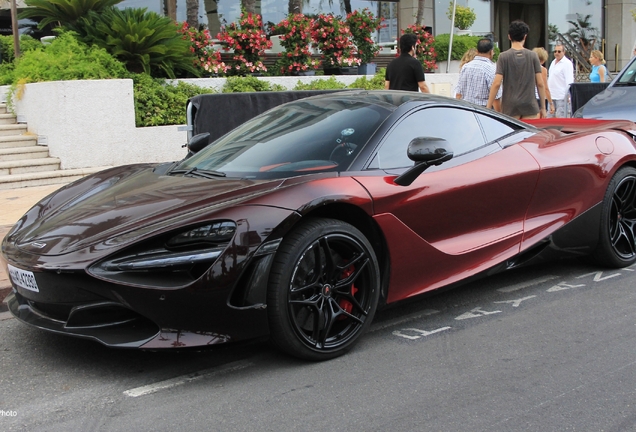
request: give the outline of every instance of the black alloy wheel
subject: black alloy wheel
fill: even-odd
[[[328,219],[313,219],[302,224],[285,238],[279,249],[272,269],[268,294],[268,307],[272,341],[285,352],[304,359],[313,360],[326,360],[341,355],[348,351],[369,326],[376,309],[380,291],[378,263],[372,247],[362,233],[354,227],[341,221]]]
[[[636,168],[626,167],[619,170],[611,180],[604,199],[601,218],[599,244],[593,256],[598,263],[610,267],[626,267],[636,262]]]

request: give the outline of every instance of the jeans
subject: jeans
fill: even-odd
[[[560,100],[554,99],[553,100],[555,107],[555,113],[552,117],[560,117],[558,118],[570,117],[570,114],[567,109],[567,99],[568,98]]]

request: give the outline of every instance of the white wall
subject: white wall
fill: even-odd
[[[61,169],[113,166],[145,162],[163,162],[181,159],[186,154],[182,146],[187,141],[187,132],[179,125],[140,128],[135,127],[135,119],[132,80],[79,80],[25,84],[20,98],[14,97],[15,112],[19,120],[27,123],[29,133],[38,135],[38,143],[48,146],[50,155],[61,159]],[[426,74],[426,81],[430,84],[442,84],[437,87],[439,94],[445,94],[457,84],[458,74],[437,74]],[[330,77],[272,77],[262,78],[290,89],[300,81],[307,82],[317,79],[326,79]],[[224,78],[182,80],[203,87],[210,87],[219,90],[225,82]],[[359,77],[343,75],[335,78],[348,85]],[[8,93],[8,86],[0,87],[0,94]],[[434,92],[436,86],[430,85]]]

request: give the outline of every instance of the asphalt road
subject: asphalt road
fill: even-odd
[[[0,320],[0,411],[0,431],[352,431],[636,431],[636,268],[608,271],[570,261],[507,272],[457,289],[403,303],[378,313],[368,335],[347,355],[325,363],[308,363],[289,358],[261,342],[197,352],[142,352],[108,349],[92,342],[53,335],[29,328],[13,319]]]

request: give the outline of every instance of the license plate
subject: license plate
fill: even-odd
[[[33,272],[20,269],[8,264],[8,270],[10,278],[14,285],[21,288],[36,292],[40,292],[35,278]]]

